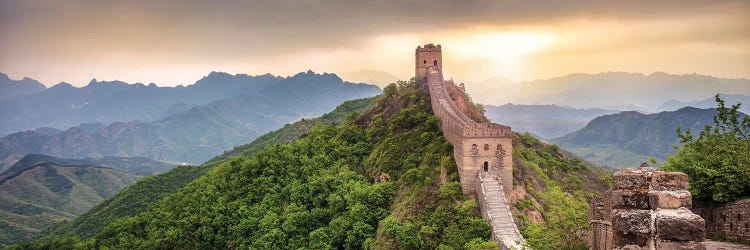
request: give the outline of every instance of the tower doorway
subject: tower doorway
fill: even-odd
[[[485,161],[483,165],[484,172],[488,172],[488,165],[489,165],[487,161]]]

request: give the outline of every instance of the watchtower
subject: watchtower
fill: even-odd
[[[416,67],[415,72],[415,76],[419,79],[424,79],[427,75],[427,70],[433,66],[437,66],[442,68],[442,58],[441,45],[435,45],[431,43],[423,46],[419,46],[416,50],[415,57],[415,63]]]

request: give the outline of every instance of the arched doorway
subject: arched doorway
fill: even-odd
[[[433,64],[434,62],[434,66],[438,66],[438,64],[437,60],[434,60]]]
[[[483,166],[484,172],[488,172],[488,167],[489,165],[487,161],[485,161]]]

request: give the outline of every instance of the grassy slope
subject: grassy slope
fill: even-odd
[[[48,227],[71,219],[84,212],[103,200],[113,196],[123,188],[135,182],[139,177],[113,169],[87,166],[63,166],[52,164],[40,164],[18,173],[0,184],[0,222],[0,245],[19,242]]]

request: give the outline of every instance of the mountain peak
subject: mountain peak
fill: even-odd
[[[49,89],[68,89],[75,88],[74,86],[66,82],[60,82]]]

